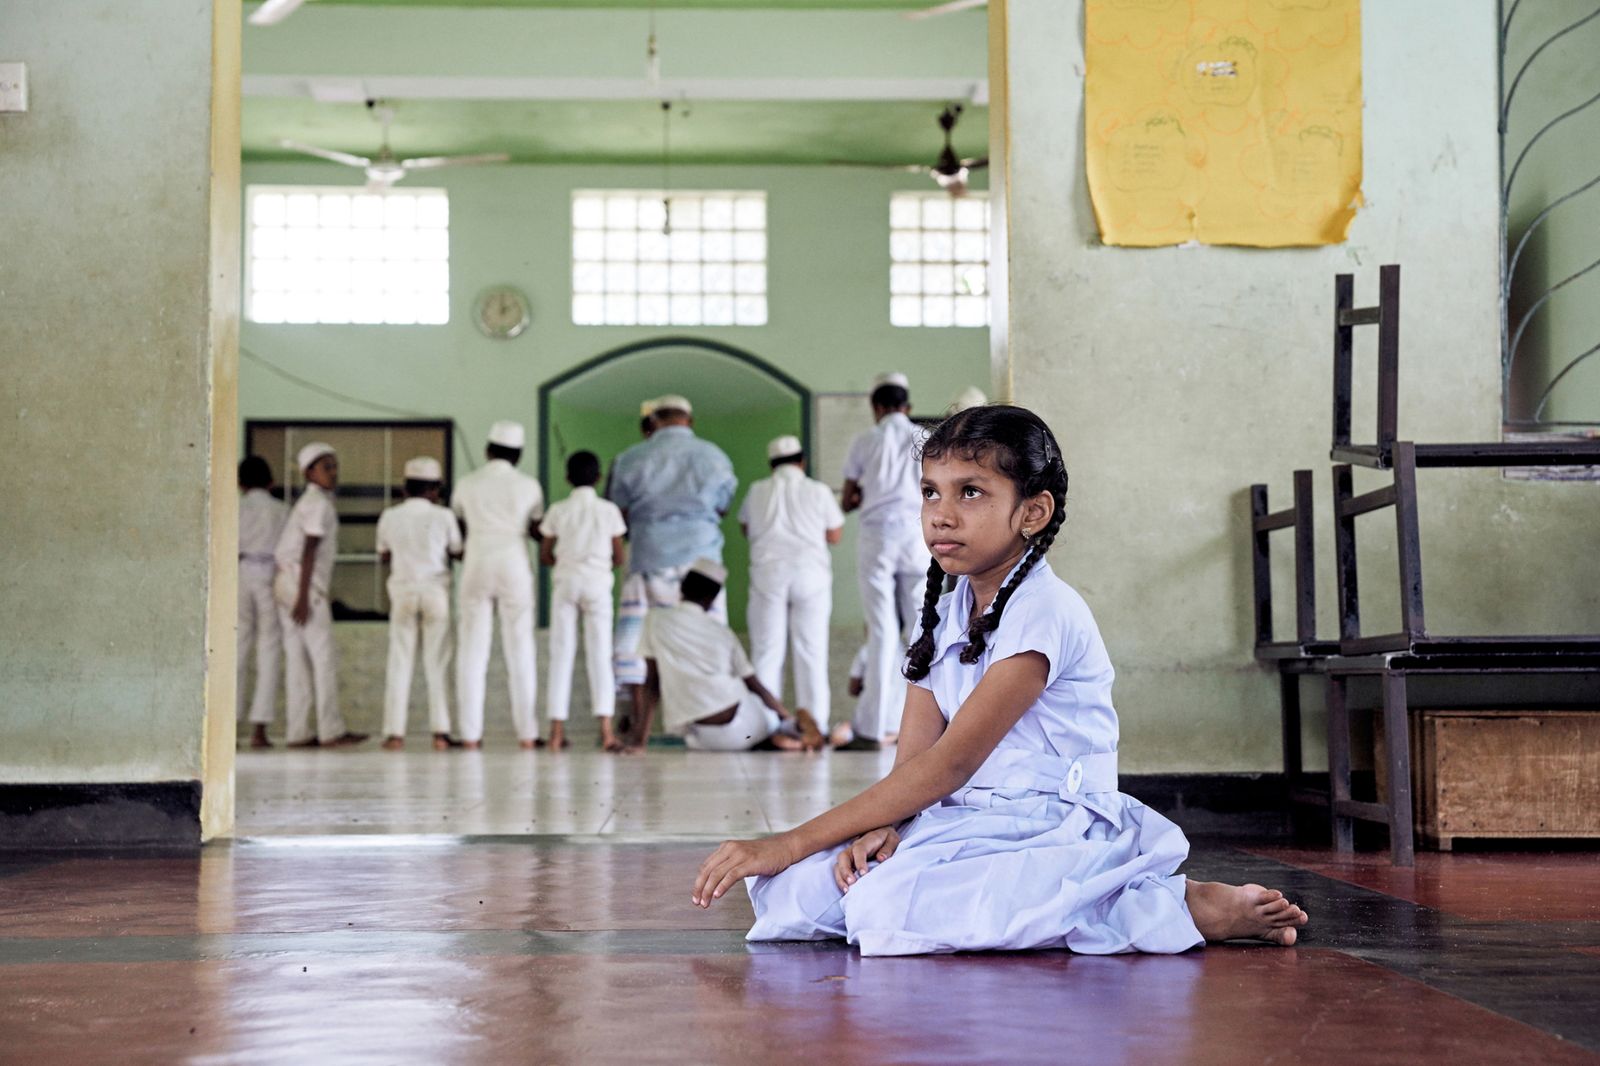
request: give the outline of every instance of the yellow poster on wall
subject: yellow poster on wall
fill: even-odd
[[[1090,191],[1102,238],[1108,245],[1155,246],[1191,242],[1259,246],[1319,245],[1343,241],[1359,201],[1362,170],[1359,0],[1086,0],[1086,153]]]

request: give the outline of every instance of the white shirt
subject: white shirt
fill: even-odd
[[[831,561],[825,534],[844,526],[844,516],[830,488],[820,481],[807,477],[799,465],[790,463],[775,468],[771,477],[753,483],[739,512],[739,520],[747,529],[750,541],[750,568],[772,571],[804,567],[831,572]]]
[[[690,723],[735,707],[748,691],[743,679],[756,672],[733,630],[695,603],[683,602],[671,608],[648,611],[637,653],[656,662],[662,697],[663,727],[668,733],[681,734]]]
[[[852,442],[843,467],[844,478],[857,482],[862,492],[860,519],[863,526],[878,527],[906,521],[919,522],[921,507],[921,471],[918,451],[928,432],[913,422],[902,412],[893,412],[883,417],[873,429],[862,432]]]
[[[997,629],[988,635],[984,653],[975,664],[961,663],[973,597],[965,576],[938,603],[940,622],[935,631],[936,648],[929,676],[915,684],[932,692],[944,718],[953,719],[990,665],[1023,652],[1037,651],[1048,660],[1046,688],[998,744],[993,760],[1002,761],[1008,749],[1071,759],[1084,754],[1115,751],[1118,744],[1118,719],[1111,700],[1114,671],[1091,611],[1078,593],[1054,574],[1047,563],[1040,560],[1016,590],[1003,611]]]
[[[239,543],[238,554],[241,562],[269,566],[273,563],[277,543],[288,515],[288,506],[271,495],[266,489],[252,488],[241,495],[239,503]]]
[[[531,525],[544,514],[542,490],[535,479],[521,472],[504,459],[492,459],[457,483],[451,498],[451,509],[464,520],[466,527],[467,551],[469,559],[477,553],[525,546]]]
[[[375,545],[378,552],[391,554],[391,583],[399,585],[436,583],[449,584],[449,555],[461,551],[462,539],[458,521],[452,512],[421,497],[410,497],[401,503],[384,511],[377,524]]]
[[[309,537],[320,537],[314,558],[311,588],[324,596],[328,596],[337,550],[339,520],[331,495],[315,484],[307,484],[305,491],[293,507],[276,545],[275,556],[278,572],[287,576],[292,586],[297,590],[300,577],[300,565],[305,543]]]
[[[554,554],[556,561],[552,580],[582,582],[589,585],[611,585],[613,565],[613,539],[625,535],[627,528],[620,509],[613,503],[600,497],[593,486],[579,486],[567,498],[552,505],[540,525],[542,536],[555,539]]]

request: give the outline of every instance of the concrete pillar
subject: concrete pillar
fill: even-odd
[[[28,64],[30,110],[0,118],[0,546],[0,847],[99,844],[193,844],[230,828],[232,815],[238,242],[240,5],[236,2],[8,0],[0,9],[0,59]]]

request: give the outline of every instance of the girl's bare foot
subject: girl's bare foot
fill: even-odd
[[[1253,884],[1234,886],[1216,882],[1201,882],[1187,880],[1186,901],[1196,926],[1207,942],[1235,939],[1258,939],[1282,946],[1292,946],[1297,940],[1297,928],[1305,926],[1310,918],[1300,907],[1287,900],[1281,892]]]
[[[385,738],[381,745],[384,750],[403,750],[404,746],[404,738],[399,736],[390,736]]]

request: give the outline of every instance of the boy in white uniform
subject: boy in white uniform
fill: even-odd
[[[698,750],[745,751],[760,745],[785,750],[818,750],[825,744],[813,718],[804,710],[791,714],[759,680],[735,633],[711,612],[726,580],[726,568],[714,561],[702,558],[691,565],[681,583],[681,600],[676,606],[648,613],[638,649],[647,664],[642,709],[624,751],[642,751],[657,704],[664,705],[664,729],[669,733],[683,735],[687,747]]]
[[[244,723],[248,707],[252,748],[271,748],[266,729],[275,716],[277,691],[281,667],[282,637],[273,593],[274,551],[288,514],[288,507],[269,493],[273,473],[264,458],[252,455],[241,462],[237,471],[240,490],[239,523],[237,629],[237,722]],[[253,697],[248,697],[247,679],[252,649],[254,653],[255,683]]]
[[[901,621],[916,619],[931,557],[922,536],[919,448],[927,432],[910,421],[909,385],[904,374],[892,373],[878,376],[870,399],[876,427],[857,436],[850,447],[844,467],[843,511],[860,510],[858,549],[858,584],[868,628],[869,653],[864,691],[853,722],[853,738],[841,747],[874,751],[898,732],[906,684],[899,671],[908,644]]]
[[[831,709],[828,662],[833,580],[829,546],[840,542],[845,518],[830,487],[805,475],[801,442],[794,436],[782,436],[769,443],[767,454],[773,476],[753,483],[739,513],[740,525],[750,541],[749,591],[747,617],[754,669],[762,684],[775,693],[782,693],[786,642],[794,649],[795,706],[807,708],[826,729]]]
[[[553,569],[550,626],[550,672],[547,693],[547,713],[550,723],[549,743],[556,751],[571,746],[563,731],[570,709],[571,685],[577,649],[579,615],[583,621],[586,670],[593,708],[600,730],[600,747],[609,749],[617,746],[612,724],[615,707],[615,677],[612,664],[613,570],[627,563],[623,538],[627,528],[619,508],[595,492],[602,468],[596,454],[580,450],[568,459],[566,477],[574,489],[567,498],[553,505],[539,526],[542,536],[541,563]]]
[[[332,747],[360,743],[368,736],[348,731],[337,705],[336,652],[333,638],[330,591],[336,553],[339,520],[332,498],[338,479],[338,460],[331,445],[316,441],[301,448],[296,459],[307,481],[306,489],[294,506],[276,545],[274,590],[285,651],[287,739],[288,747]],[[315,730],[309,718],[314,697],[316,712]]]
[[[430,457],[417,457],[404,464],[406,501],[385,511],[378,520],[375,545],[383,564],[391,568],[387,584],[390,602],[388,667],[386,680],[383,747],[388,750],[403,750],[409,704],[415,651],[420,628],[434,750],[448,750],[461,744],[451,738],[447,683],[450,654],[450,564],[462,555],[462,538],[455,514],[438,504],[442,478],[441,463]]]
[[[461,737],[468,750],[481,748],[486,676],[495,614],[499,616],[502,650],[506,662],[512,718],[520,744],[525,750],[541,746],[535,717],[534,582],[527,547],[529,537],[538,538],[537,525],[544,512],[542,491],[537,481],[517,470],[526,437],[522,424],[503,420],[490,427],[485,464],[456,483],[450,507],[463,520],[465,556],[459,595],[460,612],[457,675]]]

